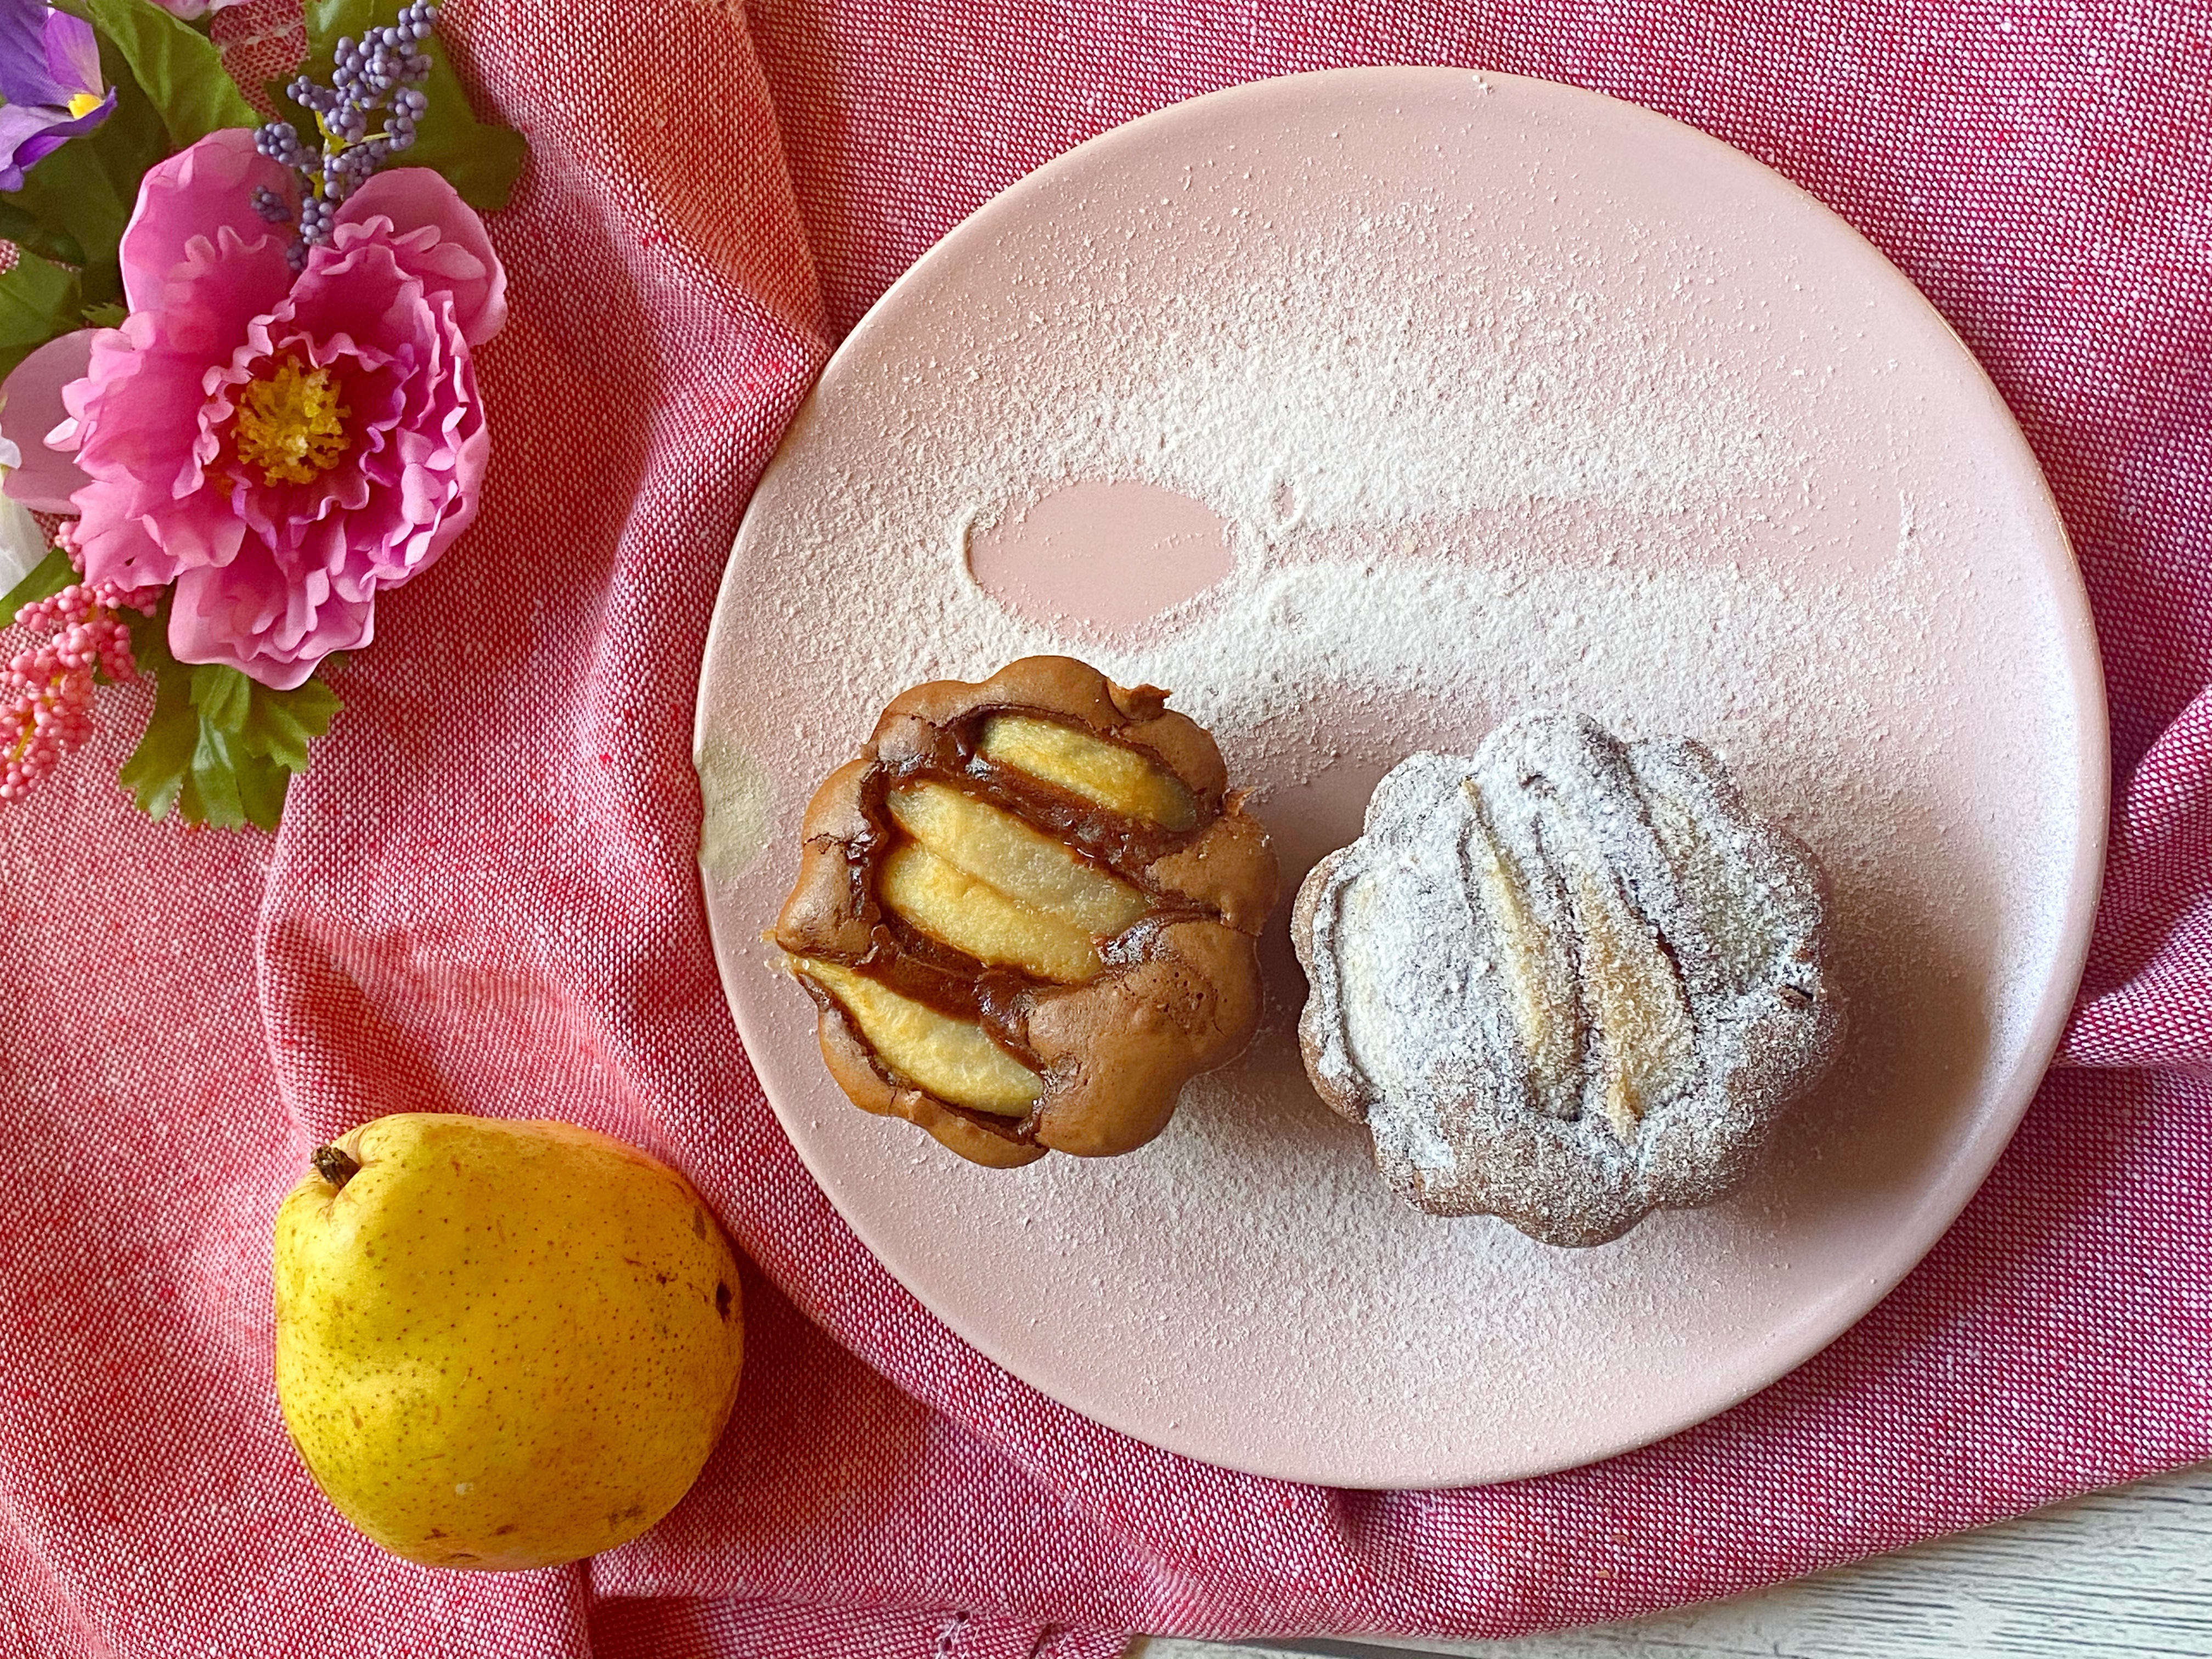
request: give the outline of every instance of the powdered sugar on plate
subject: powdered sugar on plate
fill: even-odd
[[[925,259],[840,353],[756,496],[717,623],[702,691],[702,865],[732,1002],[772,1100],[829,1193],[895,1272],[973,1343],[1082,1410],[1196,1455],[1322,1480],[1495,1479],[1659,1431],[1771,1374],[1776,1332],[1833,1326],[1869,1296],[1867,1264],[1960,1195],[1944,1183],[1992,1150],[2056,969],[2084,818],[2079,594],[2027,454],[1955,340],[1863,243],[1778,181],[1680,129],[1580,130],[1535,117],[1559,91],[1498,80],[1476,106],[1457,80],[1389,109],[1224,129],[1069,159]],[[1502,719],[1535,706],[1585,711],[1625,737],[1694,734],[1723,756],[1753,805],[1805,840],[1826,869],[1852,1045],[1744,1196],[1583,1253],[1547,1249],[1486,1218],[1443,1221],[1412,1212],[1376,1179],[1359,1133],[1313,1097],[1291,1040],[1303,988],[1279,917],[1263,948],[1274,1008],[1246,1060],[1194,1085],[1163,1139],[1129,1158],[985,1172],[846,1103],[821,1072],[805,1000],[763,970],[757,941],[790,880],[799,809],[903,686],[1060,650],[1156,685],[1212,730],[1278,842],[1287,895],[1315,859],[1355,836],[1368,789],[1409,751],[1468,752]],[[1224,580],[1133,629],[1053,614],[1073,585],[1041,556],[1025,593],[988,592],[970,574],[971,539],[1013,536],[1038,501],[1114,481],[1198,502],[1221,521],[1235,562]]]

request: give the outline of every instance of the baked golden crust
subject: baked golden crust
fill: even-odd
[[[1278,871],[1264,829],[1242,809],[1212,738],[1151,687],[1123,688],[1076,659],[1021,659],[981,683],[935,682],[906,690],[889,704],[860,756],[824,779],[804,814],[799,869],[773,935],[819,1009],[819,1040],[832,1077],[864,1110],[904,1118],[973,1162],[1013,1168],[1054,1149],[1081,1156],[1117,1155],[1146,1143],[1166,1125],[1184,1082],[1235,1057],[1252,1039],[1261,1006],[1255,940],[1277,897]]]

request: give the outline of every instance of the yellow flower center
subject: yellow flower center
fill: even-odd
[[[278,359],[269,371],[247,384],[239,398],[234,431],[236,453],[241,463],[260,469],[266,484],[308,483],[338,463],[349,448],[344,423],[351,410],[338,402],[339,392],[331,368],[307,368],[291,356]]]
[[[71,96],[66,106],[70,118],[81,118],[98,108],[103,100],[100,95],[81,91]]]

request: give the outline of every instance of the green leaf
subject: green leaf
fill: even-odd
[[[167,599],[155,617],[129,619],[137,665],[157,678],[156,706],[143,738],[118,775],[143,809],[157,820],[173,811],[186,822],[234,829],[249,822],[266,830],[278,826],[292,775],[307,768],[311,740],[323,734],[343,705],[327,686],[313,677],[289,691],[272,690],[227,665],[180,665],[167,645]]]
[[[166,599],[155,617],[129,617],[135,659],[141,672],[156,676],[156,705],[140,741],[118,773],[118,782],[131,793],[138,807],[151,818],[161,820],[180,804],[198,742],[200,720],[191,703],[190,678],[169,653],[166,641],[168,606]],[[187,822],[199,822],[199,816],[187,810]]]
[[[169,155],[171,147],[167,124],[145,91],[141,88],[118,49],[111,47],[104,55],[103,66],[113,82],[118,101],[108,118],[76,144],[90,149],[100,159],[120,199],[135,206],[143,174]]]
[[[290,771],[303,770],[307,763],[307,743],[326,732],[333,717],[343,706],[338,699],[320,679],[312,678],[292,691],[280,692],[257,686],[241,735],[243,743],[250,750]]]
[[[84,14],[103,37],[118,50],[135,80],[161,118],[172,149],[179,150],[218,129],[258,126],[260,116],[243,97],[210,40],[150,0],[82,0]]]
[[[243,731],[252,702],[252,681],[238,669],[220,664],[195,665],[191,671],[191,696],[204,726],[233,735]]]
[[[525,139],[513,129],[478,122],[441,41],[434,35],[427,46],[434,64],[424,88],[428,102],[414,144],[398,156],[395,165],[428,167],[440,172],[469,204],[485,211],[506,207],[529,153]],[[319,79],[326,76],[336,41],[343,36],[358,39],[368,28],[391,24],[398,15],[402,0],[307,0],[302,9],[307,26],[309,72]]]
[[[19,250],[15,264],[0,276],[0,375],[5,375],[40,345],[73,327],[82,304],[78,275],[26,250]]]
[[[239,763],[236,775],[241,806],[246,819],[264,830],[274,831],[279,825],[293,770],[259,757],[246,757]]]
[[[222,829],[239,828],[246,820],[228,734],[201,720],[183,804],[187,822],[204,821]]]
[[[117,185],[92,139],[97,134],[68,143],[27,170],[23,187],[6,198],[29,216],[68,235],[83,252],[77,264],[86,267],[95,289],[120,288],[115,252],[135,199],[135,180],[127,197]],[[85,296],[88,302],[108,297],[97,290]]]
[[[12,195],[0,198],[0,236],[52,262],[82,267],[86,258],[84,249],[75,235],[65,227],[50,223],[23,208]]]
[[[106,119],[91,132],[69,142],[27,171],[23,188],[4,199],[52,234],[65,236],[76,245],[76,258],[61,261],[81,265],[81,289],[86,306],[112,302],[122,293],[116,246],[137,200],[142,176],[173,149],[169,128],[138,82],[128,56],[118,43],[103,38],[102,70],[113,83],[117,103]],[[69,0],[64,8],[90,20],[90,6]],[[44,255],[49,250],[15,239]]]
[[[80,580],[78,574],[61,549],[52,549],[45,558],[0,598],[0,629],[13,625],[16,613],[24,606],[55,594]]]
[[[468,105],[465,93],[441,50],[433,42],[434,65],[425,88],[430,101],[414,145],[402,154],[402,164],[433,167],[445,177],[464,200],[480,210],[489,211],[506,207],[529,155],[523,135],[510,128],[477,122]]]
[[[127,313],[120,304],[109,302],[87,306],[82,313],[84,325],[94,328],[118,328],[125,319]]]

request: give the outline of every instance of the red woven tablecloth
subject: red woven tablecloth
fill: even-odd
[[[347,707],[271,840],[144,823],[111,782],[143,705],[114,699],[118,727],[39,799],[0,811],[0,1645],[9,1656],[1105,1656],[1126,1630],[1511,1632],[1719,1595],[2212,1453],[2212,312],[2204,301],[2212,228],[2212,53],[2201,5],[1881,4],[1693,9],[1649,0],[1534,6],[891,3],[453,0],[450,28],[484,106],[528,133],[536,161],[494,234],[513,277],[514,321],[480,359],[495,445],[483,517],[431,575],[379,605],[379,640],[337,676]],[[2048,468],[2085,564],[2110,673],[2120,805],[2105,914],[2068,1052],[1987,1188],[1927,1262],[1863,1324],[1798,1373],[1705,1427],[1607,1464],[1519,1485],[1445,1494],[1348,1494],[1272,1484],[1181,1462],[1077,1419],[969,1352],[892,1283],[833,1216],[766,1110],[722,1005],[694,877],[693,690],[710,601],[748,491],[833,341],[930,241],[1000,187],[1077,141],[1162,104],[1237,81],[1335,64],[1395,61],[1474,65],[1577,82],[1686,118],[1771,162],[1851,218],[1927,290],[1992,370]],[[587,1565],[510,1577],[431,1573],[379,1555],[327,1510],[286,1444],[270,1388],[267,1223],[313,1144],[376,1113],[419,1108],[574,1118],[654,1148],[691,1172],[751,1258],[749,1375],[731,1431],[692,1497],[647,1538]]]

